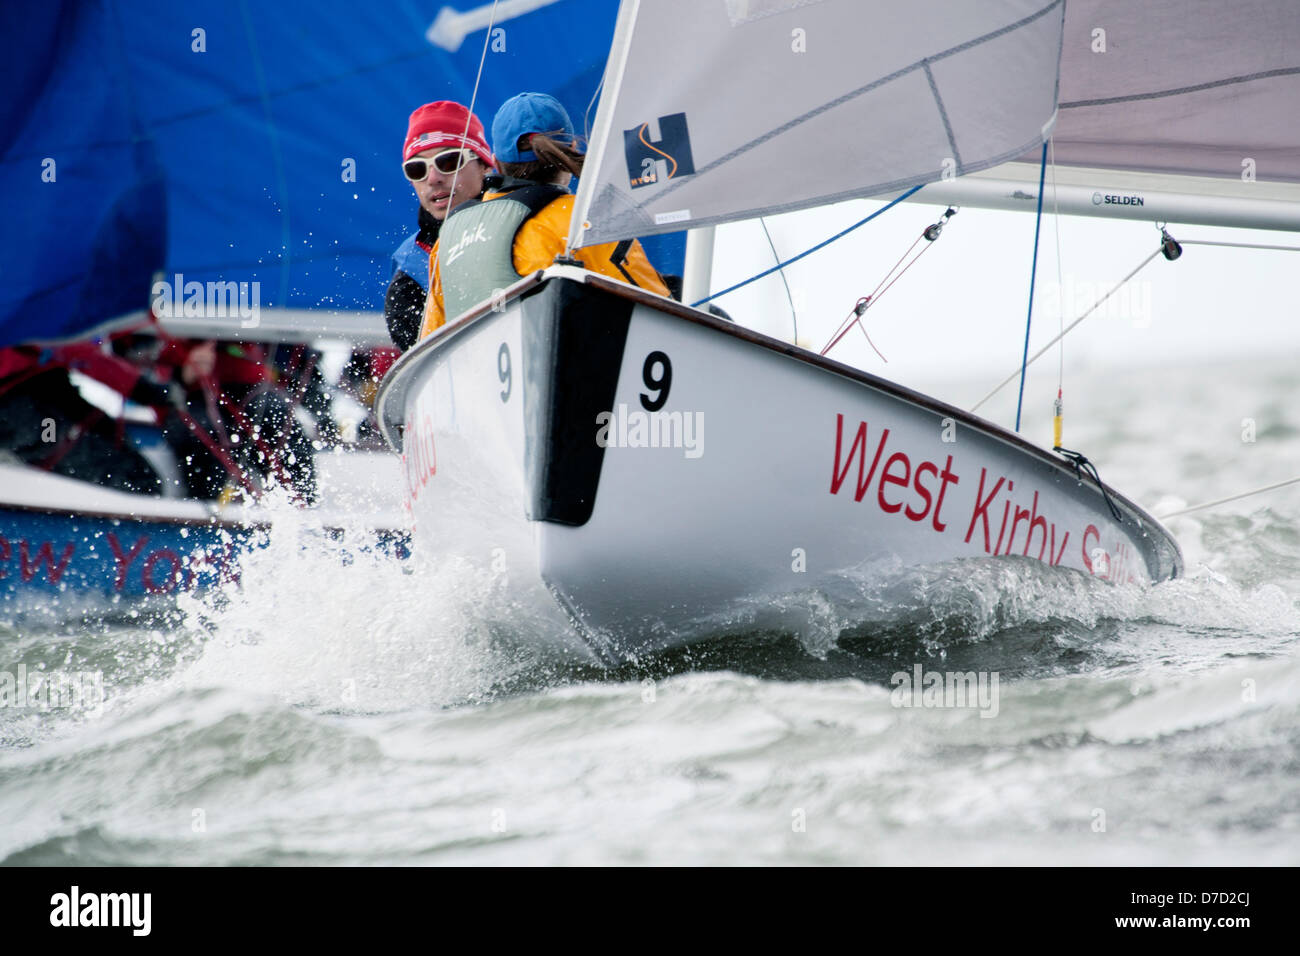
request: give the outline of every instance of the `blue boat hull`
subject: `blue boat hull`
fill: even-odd
[[[156,595],[206,588],[237,579],[239,557],[265,536],[264,530],[254,526],[170,519],[76,515],[16,507],[0,508],[0,609],[30,607],[48,598],[71,592],[108,598]]]

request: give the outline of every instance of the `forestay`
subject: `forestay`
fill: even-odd
[[[585,175],[580,184],[569,245],[573,247],[778,212],[890,191],[986,168],[1023,154],[1049,136],[1055,110],[1064,0],[912,0],[624,0],[619,17]]]

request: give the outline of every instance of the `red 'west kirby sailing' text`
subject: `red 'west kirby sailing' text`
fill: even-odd
[[[924,524],[937,533],[943,533],[952,517],[944,512],[947,492],[962,480],[953,470],[953,456],[949,454],[943,464],[926,459],[915,460],[903,451],[889,452],[890,428],[883,428],[873,444],[867,422],[860,422],[846,454],[844,416],[837,413],[835,457],[829,493],[838,495],[857,461],[854,501],[861,502],[875,489],[870,499],[886,514],[902,513],[908,520]],[[981,467],[974,505],[965,531],[964,542],[976,541],[987,555],[1006,555],[1019,545],[1019,553],[1055,565],[1061,564],[1071,534],[1039,512],[1039,493],[1035,490],[1028,508],[1013,501],[1014,481]],[[1112,578],[1114,569],[1096,569],[1086,549],[1081,561],[1089,570]],[[1089,524],[1084,544],[1090,539],[1095,546],[1101,536],[1095,527]]]

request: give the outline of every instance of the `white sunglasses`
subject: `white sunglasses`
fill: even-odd
[[[427,178],[432,168],[444,174],[453,174],[464,167],[477,156],[472,150],[465,148],[449,150],[439,153],[430,160],[422,157],[415,157],[401,164],[404,174],[411,182],[422,182]]]

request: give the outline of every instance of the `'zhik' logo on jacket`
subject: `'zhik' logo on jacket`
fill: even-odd
[[[657,121],[661,135],[658,140],[650,140],[650,123],[644,123],[633,129],[623,131],[626,160],[631,188],[635,189],[680,176],[689,175],[695,172],[685,112],[660,117]]]
[[[463,230],[458,240],[448,249],[446,261],[448,265],[461,255],[472,244],[479,242],[487,242],[488,238],[485,232],[485,224],[481,223],[475,228],[467,228]]]

